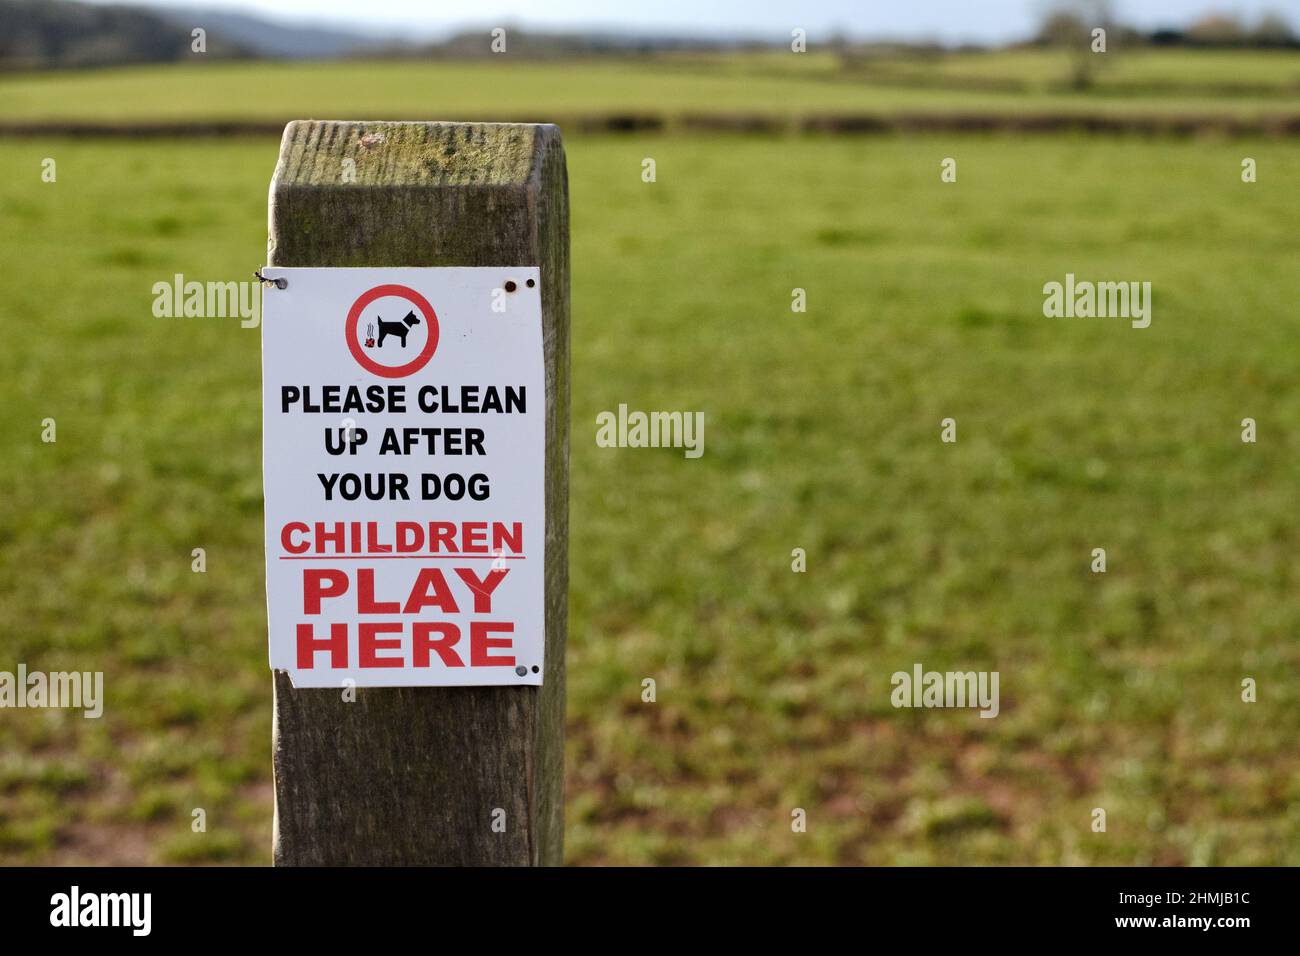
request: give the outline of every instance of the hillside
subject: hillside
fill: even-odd
[[[191,30],[145,8],[124,6],[96,6],[62,0],[0,0],[0,68],[11,70],[57,67],[82,67],[118,64],[176,62],[193,56]],[[206,56],[221,58],[248,56],[249,50],[220,36],[210,35],[206,39]]]

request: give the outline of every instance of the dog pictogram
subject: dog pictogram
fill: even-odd
[[[377,317],[379,328],[377,347],[383,347],[386,336],[393,336],[399,338],[401,347],[405,348],[408,334],[413,326],[420,324],[420,320],[412,309],[401,321],[385,321],[381,317]],[[372,341],[369,337],[366,344],[369,348]]]
[[[344,340],[353,357],[362,368],[375,375],[387,378],[401,378],[414,374],[427,364],[437,349],[439,337],[438,317],[428,300],[413,288],[397,284],[381,284],[362,293],[352,305],[343,324]],[[391,312],[405,307],[409,310],[401,321],[386,321],[372,310],[367,316],[363,335],[360,323],[369,306],[381,299],[386,300],[377,307]],[[404,351],[411,331],[416,326],[423,326],[424,339],[422,344],[418,336],[411,349],[419,354],[408,359],[411,351]],[[385,351],[381,349],[390,337],[398,339],[401,347]],[[394,304],[391,299],[403,299],[406,303]],[[376,323],[379,335],[375,337]]]

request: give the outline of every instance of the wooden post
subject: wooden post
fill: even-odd
[[[270,266],[536,266],[540,267],[546,393],[545,668],[542,686],[447,688],[357,688],[355,702],[344,702],[340,690],[294,689],[284,672],[274,672],[275,864],[280,865],[541,865],[561,863],[563,826],[563,754],[567,588],[569,372],[569,255],[567,173],[559,129],[553,125],[296,121],[286,127],[270,192]],[[504,810],[505,832],[495,832],[492,825],[495,811]]]

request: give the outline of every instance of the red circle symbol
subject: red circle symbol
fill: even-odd
[[[416,291],[408,287],[395,284],[386,284],[372,288],[361,295],[350,308],[345,325],[345,335],[350,352],[361,366],[375,375],[388,378],[398,378],[408,376],[422,369],[434,354],[439,340],[439,326],[436,314],[428,301]],[[401,366],[385,366],[373,360],[364,352],[356,331],[361,314],[368,305],[378,299],[391,296],[404,299],[412,303],[422,314],[427,328],[427,337],[423,349],[413,360]]]

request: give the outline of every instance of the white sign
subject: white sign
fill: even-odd
[[[263,292],[263,415],[266,563],[270,666],[287,672],[295,687],[541,684],[544,646],[544,486],[545,402],[539,274],[537,268],[270,268],[263,275],[288,282]]]

